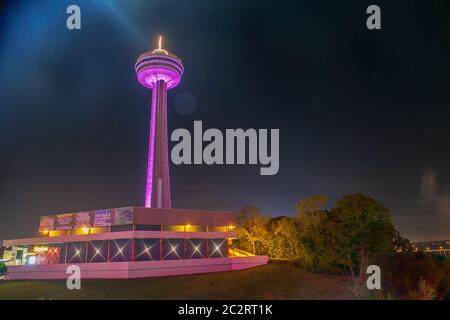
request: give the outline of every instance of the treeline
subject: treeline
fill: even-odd
[[[393,224],[390,210],[374,199],[362,194],[342,196],[330,210],[324,209],[328,199],[325,195],[317,195],[299,200],[296,204],[296,215],[292,217],[282,217],[270,218],[262,214],[256,206],[246,206],[241,209],[238,218],[238,240],[235,245],[249,252],[268,255],[272,260],[281,260],[290,261],[314,272],[318,272],[350,275],[353,279],[355,294],[365,294],[366,269],[370,265],[375,264],[381,267],[382,273],[383,292],[377,291],[379,298],[414,298],[421,299],[444,298],[448,293],[450,285],[450,265],[448,260],[415,252],[409,241],[401,237]]]

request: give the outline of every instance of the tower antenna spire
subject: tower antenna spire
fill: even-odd
[[[159,36],[158,43],[158,49],[161,50],[162,50],[162,36]]]

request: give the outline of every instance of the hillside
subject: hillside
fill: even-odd
[[[88,280],[82,281],[82,289],[69,291],[62,280],[34,281],[0,281],[0,300],[9,299],[353,299],[354,297],[348,288],[349,277],[310,273],[292,265],[271,263],[265,266],[241,271],[184,276],[123,280]]]

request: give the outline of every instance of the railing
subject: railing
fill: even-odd
[[[234,248],[235,249],[229,248],[229,256],[232,257],[243,257],[256,256],[253,254],[240,249]]]

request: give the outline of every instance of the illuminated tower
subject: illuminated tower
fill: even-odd
[[[169,175],[168,148],[167,105],[167,90],[175,87],[180,83],[184,69],[181,60],[176,56],[166,50],[162,49],[162,37],[159,37],[159,43],[158,48],[150,52],[146,52],[139,56],[135,65],[135,69],[139,82],[144,86],[152,90],[151,114],[150,123],[149,148],[147,171],[145,202],[145,207],[160,208],[171,208],[170,182]]]

